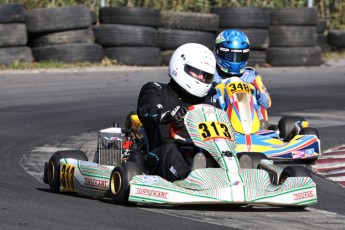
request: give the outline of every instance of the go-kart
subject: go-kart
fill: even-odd
[[[136,203],[173,205],[184,204],[250,204],[284,206],[303,208],[317,202],[316,185],[312,179],[308,169],[301,166],[289,166],[282,168],[273,164],[264,154],[257,152],[250,153],[246,152],[235,154],[236,143],[229,119],[226,112],[209,105],[196,105],[188,109],[184,120],[187,130],[195,145],[203,151],[207,151],[217,163],[217,167],[195,169],[183,180],[170,182],[156,175],[148,175],[142,163],[141,151],[130,149],[122,149],[121,161],[117,163],[104,156],[99,156],[98,161],[105,160],[98,163],[87,161],[84,153],[78,150],[56,152],[46,164],[44,176],[44,180],[50,187],[53,192],[71,192],[95,198],[111,198],[116,204],[124,204],[130,202]],[[103,130],[99,134],[102,138],[97,150],[99,155],[106,154],[101,148],[118,149],[122,138],[122,146],[126,146],[127,139],[120,133],[121,129],[115,127]],[[102,165],[107,161],[114,165]]]
[[[263,152],[269,159],[279,161],[288,161],[308,163],[314,162],[321,154],[320,141],[317,129],[308,126],[309,124],[305,118],[297,116],[284,116],[279,120],[278,125],[273,125],[263,128],[260,124],[264,119],[260,120],[258,113],[260,109],[265,118],[267,112],[263,108],[258,106],[256,99],[252,95],[251,85],[244,82],[237,77],[232,77],[231,80],[224,83],[218,84],[216,88],[218,95],[221,95],[222,101],[228,105],[226,109],[228,115],[232,126],[235,132],[235,138],[237,143],[236,152]]]

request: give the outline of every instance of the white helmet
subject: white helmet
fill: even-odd
[[[188,43],[183,45],[176,49],[172,56],[170,60],[169,67],[169,74],[171,78],[185,90],[191,94],[197,97],[202,97],[206,96],[212,84],[213,78],[216,71],[216,61],[214,55],[211,50],[203,45],[195,43]]]

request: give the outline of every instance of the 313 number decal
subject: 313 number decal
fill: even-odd
[[[211,121],[213,122],[203,122],[198,125],[200,135],[203,140],[207,139],[216,138],[231,138],[231,134],[230,134],[228,126],[224,123],[218,122]]]
[[[75,169],[76,167],[74,166],[63,163],[63,164],[60,165],[61,169],[60,173],[61,183],[62,187],[66,190],[71,191],[75,191],[74,180],[74,175]]]

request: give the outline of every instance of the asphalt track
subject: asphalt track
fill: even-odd
[[[305,212],[281,208],[262,207],[208,206],[176,207],[120,206],[104,201],[75,196],[50,193],[47,185],[41,182],[44,160],[50,157],[51,153],[58,149],[74,147],[92,152],[96,138],[97,130],[108,127],[116,120],[123,124],[125,115],[130,111],[135,109],[138,92],[142,84],[148,81],[168,82],[166,68],[134,68],[119,67],[103,69],[78,69],[71,71],[12,71],[0,73],[0,189],[0,229],[163,229],[279,229],[343,229],[345,225],[345,196],[343,187],[313,173],[313,179],[317,182],[318,204],[310,206]],[[345,65],[328,66],[304,68],[261,68],[257,70],[264,76],[264,81],[271,94],[273,105],[269,112],[271,122],[275,122],[283,115],[303,115],[310,121],[310,125],[318,128],[321,136],[323,151],[345,143]]]

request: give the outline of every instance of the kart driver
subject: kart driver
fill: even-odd
[[[246,67],[249,58],[250,48],[249,38],[243,32],[233,29],[229,29],[220,33],[216,39],[214,49],[217,65],[216,67],[217,71],[215,75],[213,86],[211,90],[211,93],[215,94],[215,86],[219,83],[227,83],[227,81],[231,81],[231,77],[235,76],[240,77],[241,80],[249,84],[249,82],[253,93],[254,102],[260,121],[260,128],[264,129],[268,129],[268,117],[266,109],[271,108],[271,99],[267,90],[262,81],[262,78],[257,71],[250,67]],[[226,111],[227,107],[226,101],[222,97],[222,93],[218,91],[214,97],[213,95],[213,100],[217,101],[222,109]]]
[[[149,153],[145,156],[146,166],[150,174],[158,175],[169,181],[173,181],[186,178],[190,171],[195,168],[195,164],[201,167],[206,167],[206,161],[204,156],[200,153],[192,152],[194,159],[193,164],[188,164],[183,155],[185,152],[189,136],[183,122],[184,116],[189,106],[202,103],[211,104],[211,97],[208,93],[212,84],[216,69],[216,61],[214,55],[211,50],[201,44],[193,43],[187,43],[176,49],[170,60],[168,71],[170,82],[166,84],[157,82],[149,82],[144,85],[139,93],[137,112],[139,118],[144,127],[148,142]]]

